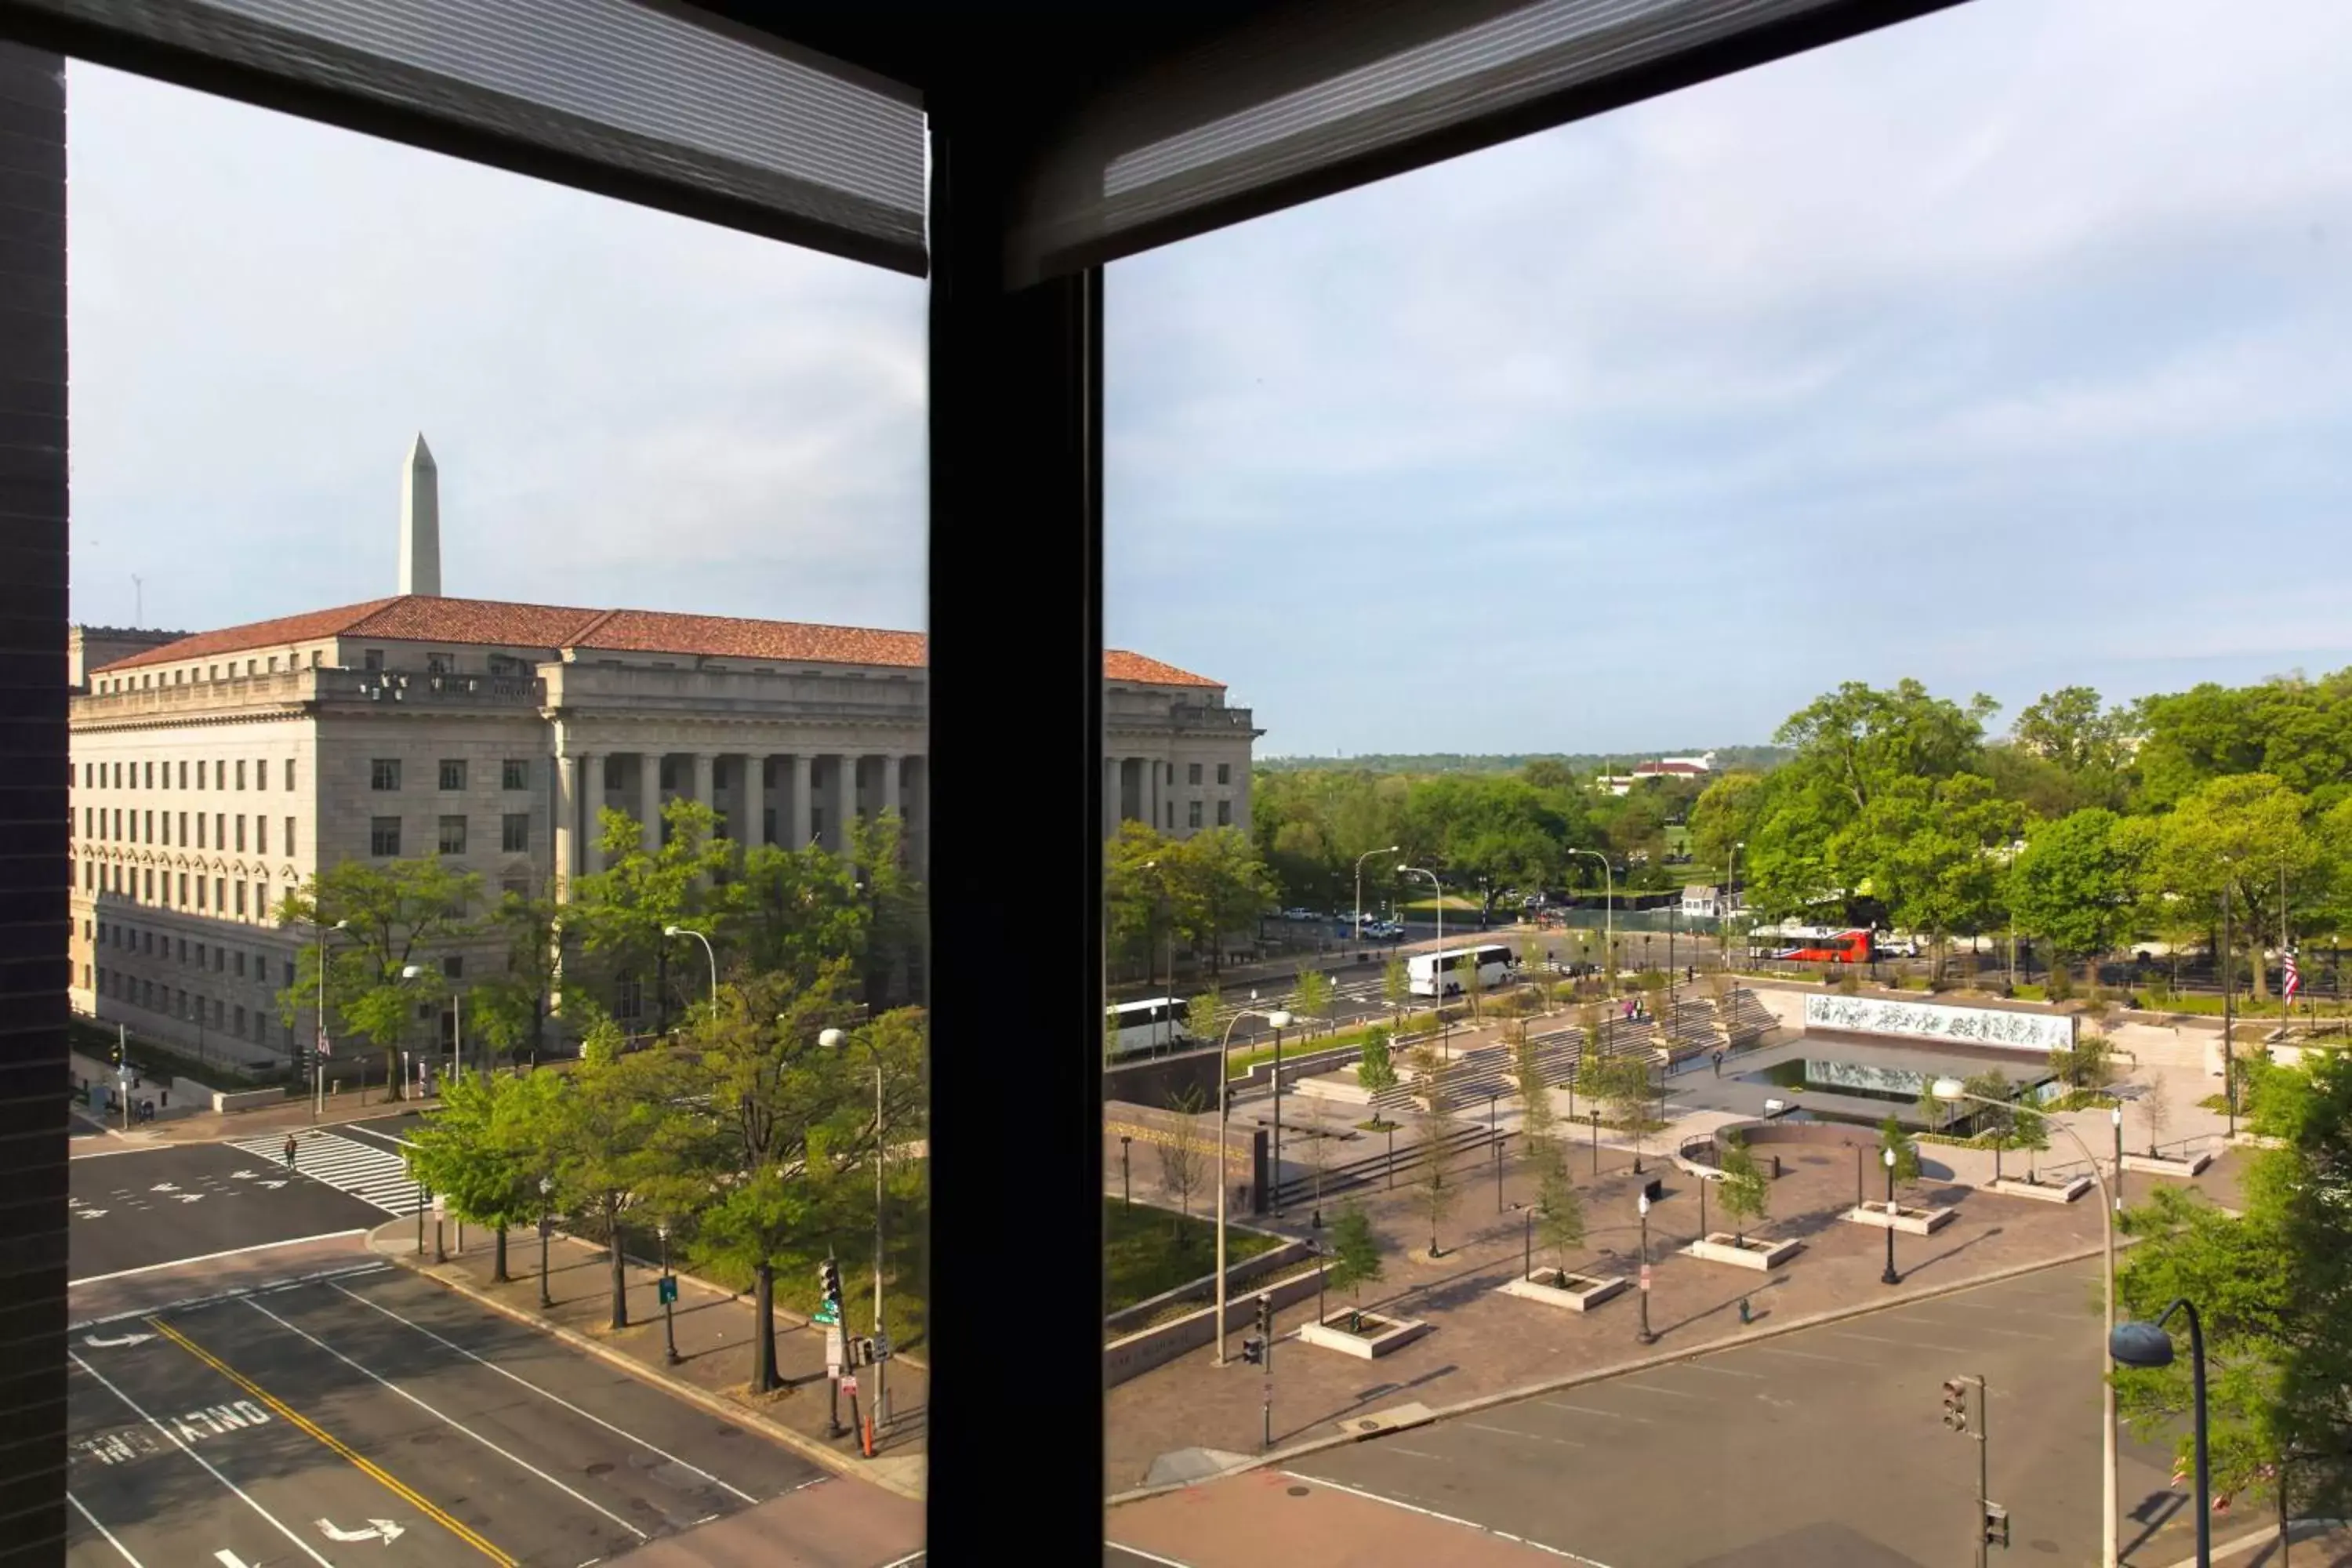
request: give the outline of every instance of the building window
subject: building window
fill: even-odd
[[[464,962],[462,956],[445,956],[442,962],[442,968],[445,978],[455,980],[463,978]]]
[[[255,847],[256,853],[266,856],[268,852],[267,838],[267,816],[257,813],[254,818],[254,826],[256,837]]]
[[[1188,826],[1197,829],[1202,826],[1202,803],[1196,799],[1188,803]]]
[[[1229,826],[1233,825],[1233,803],[1229,800],[1220,800],[1217,804],[1217,826]]]
[[[176,902],[178,907],[185,908],[188,900],[188,878],[186,873],[179,873],[178,878],[178,890]]]
[[[212,1020],[213,1027],[217,1030],[224,1026],[225,1003],[216,997],[212,1004]]]
[[[235,954],[233,971],[236,977],[242,979],[246,973],[246,954],[240,950]]]
[[[528,759],[507,759],[502,763],[501,776],[501,788],[507,791],[524,791],[530,788],[530,766]]]
[[[290,858],[296,853],[296,817],[289,816],[284,818],[284,829],[281,852]]]
[[[1216,773],[1216,783],[1221,785],[1231,784],[1231,763],[1222,763],[1217,765]]]
[[[398,857],[401,853],[401,819],[396,816],[378,816],[371,819],[371,855],[377,857]]]
[[[178,836],[180,845],[185,847],[188,842],[188,814],[183,811],[179,815]],[[201,823],[201,813],[197,820]]]
[[[143,873],[142,884],[143,888],[142,901],[152,903],[155,900],[155,873],[150,868]]]
[[[176,946],[177,950],[176,954],[177,962],[184,965],[188,959],[188,948],[187,942],[184,936],[177,939]]]
[[[241,854],[246,848],[247,833],[246,829],[247,818],[242,813],[235,816],[236,831],[236,850]]]
[[[1172,830],[1175,825],[1175,803],[1171,801],[1164,804],[1164,827]]]
[[[247,1009],[241,1005],[234,1008],[235,1028],[236,1035],[241,1039],[247,1035]]]
[[[247,763],[243,759],[236,763],[236,781],[235,787],[236,791],[243,792],[247,786]]]
[[[247,913],[247,884],[240,879],[236,885],[236,915],[243,919]]]
[[[200,875],[195,881],[196,907],[198,910],[205,910],[207,907],[207,891],[206,879]],[[198,954],[201,963],[201,948]]]
[[[623,1020],[635,1021],[642,1017],[643,1010],[643,996],[641,981],[632,976],[622,979],[619,987],[617,1016]]]
[[[466,852],[467,819],[463,815],[440,816],[438,820],[437,846],[439,853],[445,855],[462,855]]]
[[[177,787],[184,792],[188,787],[188,764],[183,760],[177,765]]]
[[[369,671],[382,671],[384,668],[384,654],[383,649],[371,649],[363,650],[362,660],[362,669]]]
[[[438,788],[445,792],[463,791],[467,786],[467,764],[463,759],[442,759],[438,765]]]
[[[207,763],[200,760],[196,764],[196,787],[201,791],[207,788]]]
[[[1187,781],[1189,784],[1197,785],[1202,784],[1203,764],[1197,763],[1187,763]]]
[[[427,673],[434,675],[444,675],[455,673],[455,657],[446,652],[427,652]]]
[[[284,760],[284,773],[283,787],[288,792],[292,792],[296,786],[296,761],[292,757]]]
[[[376,791],[398,791],[401,787],[401,763],[399,759],[378,758],[371,761],[371,788]]]
[[[196,836],[196,843],[199,849],[207,847],[206,839],[206,814],[199,813],[195,816]]]
[[[502,816],[501,852],[513,854],[527,853],[530,848],[530,815],[526,813],[509,813]]]

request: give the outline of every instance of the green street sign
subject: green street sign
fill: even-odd
[[[819,1306],[810,1320],[813,1323],[830,1326],[837,1324],[839,1321],[836,1310],[828,1302]]]
[[[676,1302],[678,1295],[677,1279],[674,1276],[665,1275],[658,1279],[658,1300],[660,1304],[668,1305]]]

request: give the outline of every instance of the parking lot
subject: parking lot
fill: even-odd
[[[815,1466],[716,1415],[488,1312],[431,1282],[389,1268],[81,1330],[71,1340],[70,1563],[89,1568],[192,1563],[243,1568],[278,1563],[488,1563],[582,1568],[780,1498],[841,1486]]]

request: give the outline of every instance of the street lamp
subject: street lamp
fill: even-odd
[[[2109,1356],[2120,1365],[2158,1369],[2174,1362],[2173,1345],[2162,1325],[2177,1311],[2187,1312],[2191,1345],[2196,1534],[2198,1568],[2209,1568],[2210,1562],[2207,1393],[2205,1360],[2200,1319],[2195,1305],[2184,1298],[2173,1300],[2154,1321],[2127,1321],[2112,1326],[2108,1338]]]
[[[1286,1028],[1292,1021],[1292,1015],[1284,1009],[1274,1009],[1261,1014],[1244,1008],[1228,1020],[1219,1046],[1218,1079],[1217,1216],[1216,1220],[1215,1303],[1216,1365],[1226,1365],[1227,1254],[1228,1191],[1226,1135],[1230,1103],[1227,1065],[1230,1042],[1235,1027],[1246,1017],[1260,1016],[1275,1029]],[[1280,1173],[1274,1173],[1277,1185]]]
[[[339,920],[331,926],[318,925],[317,931],[319,996],[314,1047],[314,1097],[312,1117],[314,1123],[323,1111],[323,1058],[328,1047],[327,1018],[328,1015],[329,976],[327,965],[327,937],[330,932],[347,931],[348,920]]]
[[[1616,976],[1616,963],[1613,943],[1613,868],[1604,855],[1590,849],[1571,848],[1567,851],[1571,856],[1582,855],[1596,859],[1602,865],[1604,872],[1604,964],[1608,978],[1608,994],[1613,996]]]
[[[1648,1308],[1650,1287],[1647,1250],[1647,1217],[1652,1204],[1645,1191],[1638,1196],[1638,1210],[1640,1217],[1640,1256],[1642,1274],[1640,1281],[1640,1317],[1637,1341],[1643,1345],[1654,1344],[1656,1335],[1651,1331]]]
[[[540,1224],[541,1254],[540,1266],[540,1305],[542,1310],[551,1310],[553,1304],[548,1283],[549,1243],[551,1227],[551,1196],[554,1184],[551,1176],[542,1175],[538,1184],[542,1203],[542,1212]]]
[[[2070,1126],[2023,1102],[2001,1101],[1969,1093],[1958,1079],[1939,1077],[1931,1084],[1932,1098],[1948,1104],[1969,1101],[2043,1116],[2046,1122],[2064,1133],[2081,1150],[2100,1193],[2103,1224],[2105,1323],[2111,1337],[2116,1330],[2115,1209],[2113,1193],[2096,1158]],[[2117,1521],[2118,1479],[2116,1396],[2112,1383],[2103,1381],[2103,1479],[2102,1568],[2116,1568],[2118,1558]]]
[[[1433,990],[1441,1016],[1444,992],[1443,961],[1444,945],[1443,926],[1443,887],[1433,870],[1399,864],[1395,870],[1400,876],[1417,875],[1428,878],[1432,884],[1436,910],[1435,925],[1436,953],[1433,956]]]
[[[1881,1283],[1891,1286],[1899,1284],[1902,1279],[1895,1265],[1895,1223],[1898,1211],[1895,1194],[1895,1168],[1897,1161],[1896,1151],[1889,1146],[1881,1152],[1886,1173],[1886,1192],[1885,1262]]]
[[[403,966],[400,974],[401,981],[404,983],[417,980],[425,974],[425,971],[420,964],[410,963]],[[420,1076],[423,1063],[419,1061]],[[420,1083],[420,1095],[423,1089]],[[404,1050],[404,1058],[406,1054]]]
[[[717,1013],[719,979],[714,950],[709,937],[700,931],[673,924],[664,927],[664,936],[671,938],[692,936],[704,946],[709,966],[711,1004],[714,1015]]]
[[[876,1204],[873,1272],[873,1322],[877,1344],[885,1339],[884,1315],[886,1126],[883,1064],[877,1052],[874,1063],[876,1126],[875,1173]],[[875,1363],[876,1393],[874,1415],[878,1422],[887,1425],[885,1362],[877,1358]],[[820,1047],[828,1050],[845,1047],[849,1037],[838,1027],[826,1027],[816,1037]]]
[[[1393,845],[1367,851],[1356,858],[1354,880],[1355,891],[1355,904],[1353,930],[1354,941],[1361,942],[1361,893],[1362,868],[1365,860],[1374,856],[1397,853],[1401,846]]]

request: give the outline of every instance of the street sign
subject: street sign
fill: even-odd
[[[1639,1289],[1645,1292],[1652,1289],[1652,1267],[1644,1263],[1641,1268],[1639,1279]]]
[[[840,1329],[835,1325],[827,1327],[825,1340],[825,1360],[828,1375],[838,1377],[843,1372],[845,1359],[844,1340]]]
[[[853,1373],[844,1373],[840,1379],[841,1393],[854,1396],[859,1392],[857,1377]]]
[[[658,1279],[657,1299],[660,1304],[668,1305],[676,1302],[678,1296],[677,1278],[673,1275],[665,1275]]]
[[[432,1211],[436,1220],[442,1218],[446,1215],[446,1201],[444,1194],[435,1194],[432,1199]]]
[[[887,1331],[877,1329],[871,1341],[874,1359],[878,1362],[888,1359],[891,1352]]]
[[[553,1229],[553,1220],[549,1217],[542,1217],[539,1224],[539,1234],[543,1238],[551,1237]]]

